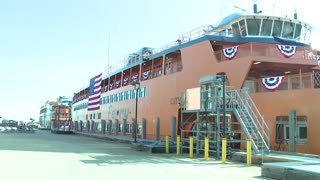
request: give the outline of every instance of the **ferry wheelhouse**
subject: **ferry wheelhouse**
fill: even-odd
[[[98,110],[88,111],[88,99],[90,91],[89,82],[88,86],[76,92],[73,98],[72,118],[74,123],[74,131],[106,134],[118,136],[136,136],[141,139],[161,140],[167,135],[181,135],[182,141],[187,142],[190,135],[196,136],[196,141],[201,143],[204,136],[208,136],[214,150],[219,148],[221,137],[228,137],[228,142],[232,148],[243,149],[245,140],[250,138],[253,143],[253,151],[258,152],[276,150],[320,154],[320,144],[316,139],[320,125],[319,116],[320,88],[320,72],[318,63],[320,52],[313,49],[309,43],[312,27],[308,24],[298,19],[296,14],[291,18],[265,15],[255,11],[252,15],[235,13],[225,18],[218,25],[198,28],[183,34],[175,41],[158,49],[145,47],[129,55],[126,62],[118,69],[102,76],[101,87]],[[136,122],[138,127],[133,128]]]

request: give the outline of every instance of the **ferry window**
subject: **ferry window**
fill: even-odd
[[[283,25],[283,21],[277,20],[275,20],[274,23],[272,36],[279,37],[281,36],[282,27]]]
[[[263,19],[262,24],[261,31],[261,35],[264,36],[269,36],[271,35],[272,25],[273,21],[268,19]]]
[[[288,90],[288,77],[285,76],[285,77],[282,84],[278,89],[279,90]]]
[[[109,103],[109,96],[106,96],[106,104]]]
[[[290,138],[289,134],[290,130],[289,123],[289,116],[277,116],[276,119],[276,142],[277,144],[286,142],[287,143],[289,142],[289,138]],[[296,130],[297,138],[297,144],[306,144],[307,142],[307,117],[305,116],[297,116]]]
[[[123,92],[121,92],[121,99],[120,97],[121,101],[125,100],[125,93]]]
[[[294,39],[296,40],[300,40],[300,36],[302,27],[301,24],[296,24],[294,35]]]
[[[116,96],[116,100],[117,102],[120,101],[120,93],[117,93]]]
[[[309,31],[307,27],[305,25],[303,28],[302,26],[301,36],[300,40],[303,41],[307,41],[309,38],[309,32],[307,31]]]
[[[130,100],[131,98],[131,90],[128,90],[127,92],[127,96],[128,98],[126,99]]]
[[[136,97],[136,90],[132,90],[132,99],[135,99]]]
[[[162,72],[162,64],[155,66],[153,70],[153,77],[156,77],[161,76]]]
[[[247,32],[246,27],[245,20],[241,20],[239,23],[241,31],[241,35],[243,36],[247,36]]]
[[[98,119],[101,119],[101,113],[98,113]]]
[[[95,119],[95,114],[93,114],[93,119]]]
[[[240,35],[239,25],[238,22],[233,24],[232,25],[233,36],[235,37],[239,37]]]
[[[144,87],[142,88],[140,88],[140,97],[145,97],[146,95],[146,88]]]
[[[300,81],[299,77],[291,77],[290,80],[292,90],[293,89],[300,89]]]
[[[114,95],[112,95],[114,94],[110,95],[110,103],[113,103],[114,101]]]
[[[298,130],[299,134],[298,132],[298,137],[301,139],[307,139],[307,127],[305,126],[300,126]]]
[[[290,39],[294,38],[293,37],[294,28],[295,24],[291,22],[284,22],[283,33],[282,32],[282,37]]]
[[[259,31],[261,22],[261,19],[247,19],[246,22],[247,20],[248,35],[259,35]]]

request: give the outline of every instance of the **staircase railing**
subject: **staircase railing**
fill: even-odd
[[[227,104],[226,105],[228,109],[232,109],[238,119],[243,130],[247,137],[247,138],[251,139],[253,148],[256,153],[258,153],[262,150],[263,151],[270,151],[269,146],[270,148],[270,130],[267,125],[263,117],[256,106],[251,98],[248,93],[248,90],[245,89],[240,92],[236,90],[232,90],[228,91],[226,95],[227,99],[226,100]]]

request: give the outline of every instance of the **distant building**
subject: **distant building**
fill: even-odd
[[[71,117],[71,106],[72,98],[68,98],[64,96],[59,96],[56,101],[47,101],[40,109],[40,113],[39,122],[41,127],[46,128],[50,128],[52,119],[53,120],[69,120]]]

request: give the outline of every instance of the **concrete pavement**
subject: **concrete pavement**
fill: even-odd
[[[90,179],[136,180],[177,179],[182,179],[186,180],[201,179],[268,179],[261,177],[261,168],[258,166],[247,166],[242,163],[232,163],[222,164],[218,161],[212,160],[206,161],[201,158],[195,159],[190,159],[185,155],[177,156],[174,154],[154,154],[132,150],[129,144],[103,140],[94,138],[76,135],[52,134],[47,131],[38,131],[34,134],[18,134],[14,133],[4,134],[0,134],[0,158],[1,168],[0,179],[12,179],[17,180],[36,179],[71,180]]]

